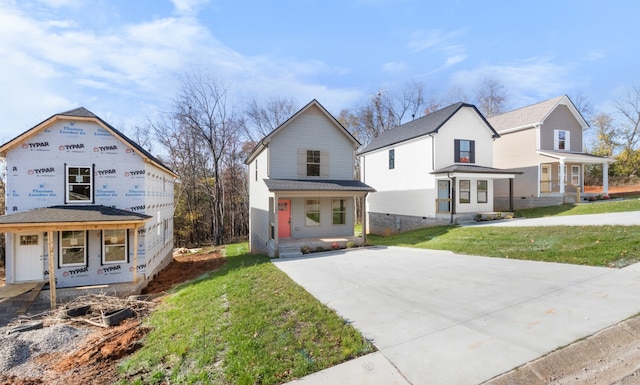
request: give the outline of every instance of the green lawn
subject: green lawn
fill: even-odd
[[[536,218],[550,216],[575,215],[592,214],[618,212],[636,211],[640,211],[640,199],[624,199],[626,200],[603,201],[598,201],[590,203],[580,204],[569,204],[531,209],[518,210],[514,213],[516,217]]]
[[[203,384],[276,384],[292,380],[373,351],[373,345],[362,337],[355,329],[299,286],[272,264],[266,256],[247,254],[247,244],[226,246],[228,262],[218,271],[204,276],[175,290],[150,317],[148,324],[152,328],[140,350],[121,365],[122,384],[158,384],[162,383]]]
[[[448,250],[458,253],[486,256],[599,266],[621,267],[640,260],[640,226],[580,226],[530,227],[473,227],[439,226],[384,237],[373,235],[368,236],[368,243],[373,245],[402,246],[431,249]]]

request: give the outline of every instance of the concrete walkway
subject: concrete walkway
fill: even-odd
[[[460,255],[445,251],[390,247],[379,247],[310,255],[304,258],[274,260],[274,264],[372,340],[380,351],[292,382],[298,384],[479,384],[558,348],[590,335],[640,312],[640,265],[636,264],[623,269],[615,269]]]

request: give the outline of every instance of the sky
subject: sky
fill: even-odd
[[[453,88],[470,94],[485,77],[499,81],[506,89],[510,108],[517,108],[564,94],[586,96],[595,110],[608,112],[629,87],[640,86],[639,56],[640,2],[633,0],[603,1],[581,0],[495,1],[359,0],[0,0],[0,140],[2,144],[55,114],[83,106],[126,133],[135,126],[159,119],[172,108],[172,101],[180,90],[180,78],[189,74],[208,73],[227,86],[236,106],[255,99],[259,102],[275,97],[295,100],[301,107],[315,98],[335,116],[343,109],[355,109],[380,90],[394,90],[411,81],[423,82],[429,95],[443,96]]]

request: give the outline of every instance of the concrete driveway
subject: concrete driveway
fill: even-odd
[[[479,384],[558,348],[594,333],[640,312],[640,265],[633,265],[623,269],[614,269],[459,255],[450,252],[394,247],[378,247],[310,255],[304,258],[273,260],[274,264],[316,297],[350,322],[377,346],[378,352],[312,375],[294,383],[302,384]]]
[[[640,211],[633,211],[629,212],[609,213],[598,214],[557,216],[537,218],[517,218],[506,220],[502,220],[482,222],[473,222],[468,225],[479,226],[519,227],[528,226],[560,226],[564,225],[575,226],[615,225],[630,226],[635,226],[640,225]]]

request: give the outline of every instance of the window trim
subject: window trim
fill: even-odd
[[[477,203],[488,203],[488,180],[477,180],[477,192],[476,190],[477,198]],[[480,193],[484,191],[484,200],[481,200]],[[484,190],[481,190],[481,185],[483,181],[484,183]]]
[[[570,131],[568,130],[563,130],[558,129],[554,130],[554,150],[559,151],[570,151],[571,146],[570,139]],[[559,134],[564,133],[565,138],[561,140]],[[561,150],[560,145],[562,142],[564,146]]]
[[[123,263],[128,263],[129,259],[129,244],[128,240],[129,236],[129,232],[128,229],[110,229],[106,230],[101,230],[101,238],[102,256],[101,261],[102,265],[118,264]],[[107,246],[105,242],[107,238],[105,235],[105,231],[120,231],[118,230],[124,231],[124,244],[116,244],[112,246],[124,246],[124,257],[122,260],[112,261],[106,261],[106,248]]]
[[[459,203],[462,204],[470,204],[471,202],[471,187],[470,180],[459,180]],[[467,189],[463,189],[463,182],[467,185]],[[466,194],[467,199],[463,200],[463,194],[464,196],[466,192]]]
[[[84,165],[71,165],[65,164],[65,174],[64,176],[65,180],[64,184],[65,188],[65,203],[70,204],[80,204],[95,203],[94,194],[95,194],[94,181],[95,181],[94,174],[95,170],[95,165],[88,166]],[[88,178],[89,176],[89,183],[70,183],[69,178],[69,170],[73,168],[84,169],[88,169],[89,171]],[[84,200],[80,200],[70,199],[70,185],[83,185],[86,184],[89,186],[89,195],[88,199]]]
[[[58,232],[58,268],[67,267],[88,266],[88,232],[85,230],[63,230]],[[83,233],[84,240],[84,244],[82,248],[84,249],[84,261],[81,263],[64,263],[63,258],[64,254],[63,251],[65,249],[78,248],[76,247],[63,247],[62,242],[63,237],[62,234],[66,232]]]
[[[321,225],[321,199],[305,199],[305,227],[317,227]],[[313,222],[314,220],[308,216],[311,213],[316,213],[316,210],[310,211],[310,207],[317,205],[317,218],[318,218],[317,222]],[[311,202],[318,202],[316,203],[309,203]]]
[[[461,139],[454,139],[454,163],[475,164],[475,140]],[[468,152],[468,161],[463,161],[461,155],[463,151],[461,151],[461,146],[462,142],[469,143],[469,150],[464,152]]]
[[[574,186],[580,186],[581,168],[579,165],[571,165],[571,184]],[[574,178],[576,178],[576,183],[574,183]],[[574,170],[576,170],[575,174]]]
[[[346,225],[346,216],[347,214],[346,199],[333,199],[332,202],[332,225]],[[336,223],[336,215],[340,215],[341,221],[342,222]],[[339,207],[338,206],[339,211],[336,211],[335,203],[338,203]]]

